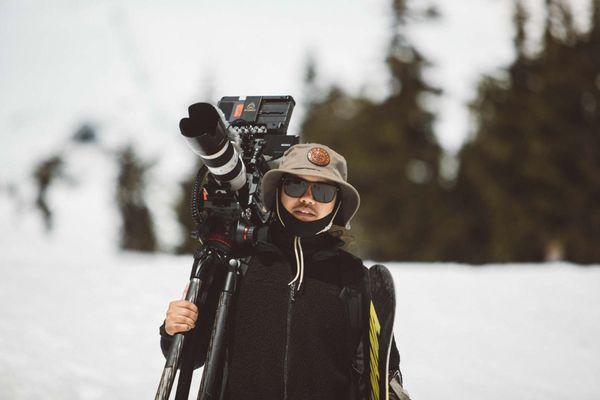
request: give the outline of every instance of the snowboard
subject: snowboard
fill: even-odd
[[[370,400],[389,400],[389,373],[388,368],[392,342],[395,311],[395,292],[393,279],[388,269],[383,265],[375,264],[368,271],[367,288],[369,292],[368,323],[368,330],[369,334],[367,340],[368,350],[368,391]]]

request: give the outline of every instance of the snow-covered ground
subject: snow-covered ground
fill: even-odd
[[[22,186],[21,201],[0,194],[0,400],[58,399],[152,399],[165,362],[159,349],[158,329],[170,300],[180,297],[191,267],[191,257],[121,253],[116,250],[119,222],[113,199],[116,170],[114,162],[97,148],[77,147],[65,159],[66,180],[61,180],[49,190],[48,197],[56,221],[52,234],[44,235],[40,216],[33,208],[35,190],[31,184]],[[415,400],[460,399],[470,400],[555,399],[599,400],[600,396],[600,266],[584,267],[567,264],[465,266],[452,264],[423,264],[389,263],[396,281],[398,310],[395,330],[406,387]],[[168,228],[165,216],[156,222],[163,235],[177,236],[177,227]],[[161,195],[160,184],[155,182],[151,193]]]
[[[406,388],[416,400],[439,399],[569,399],[600,399],[600,308],[600,268],[557,264],[472,267],[446,264],[390,264],[397,286],[398,306],[395,332],[401,355]],[[153,397],[165,362],[158,346],[158,329],[169,301],[180,297],[191,267],[191,259],[187,257],[87,252],[42,242],[35,244],[5,238],[0,256],[0,399],[148,399]]]

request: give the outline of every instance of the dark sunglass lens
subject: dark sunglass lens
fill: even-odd
[[[296,179],[291,179],[289,178],[284,180],[284,184],[283,186],[285,193],[289,196],[298,198],[305,194],[307,189],[307,185],[304,181]]]
[[[327,203],[331,202],[334,198],[337,188],[333,185],[321,183],[313,183],[311,191],[312,191],[313,197],[316,201],[323,203]]]

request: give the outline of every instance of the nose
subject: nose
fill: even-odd
[[[299,200],[304,203],[313,204],[314,204],[314,199],[312,195],[312,186],[309,185],[308,189],[307,190],[302,196]]]

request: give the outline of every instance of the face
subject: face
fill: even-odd
[[[332,201],[328,203],[322,203],[315,201],[312,195],[312,189],[310,186],[307,191],[299,198],[289,196],[281,189],[280,194],[281,202],[287,211],[300,221],[309,222],[323,218],[332,212],[336,203],[337,193]],[[298,175],[300,178],[310,182],[328,182],[328,180],[321,177],[306,175]]]

